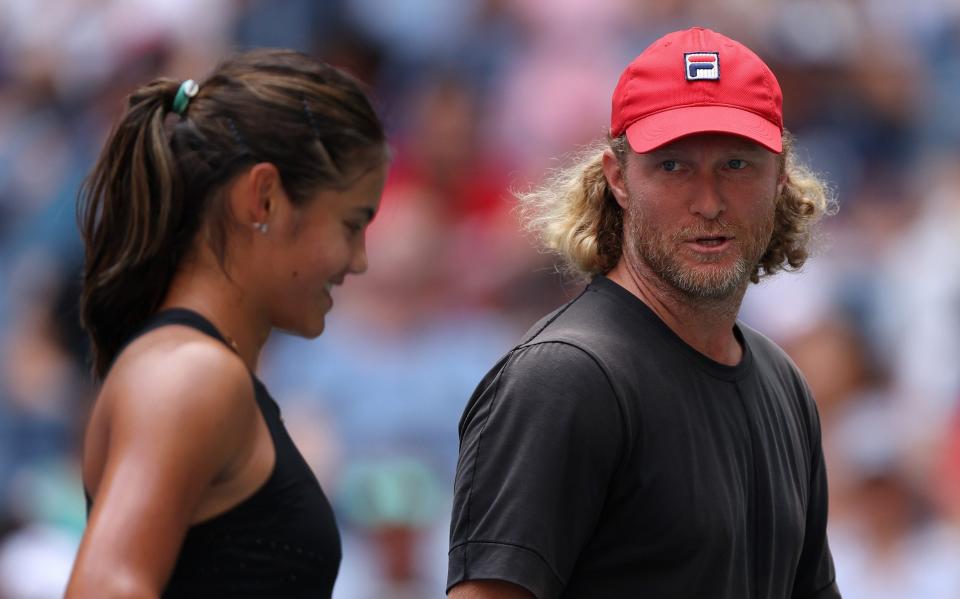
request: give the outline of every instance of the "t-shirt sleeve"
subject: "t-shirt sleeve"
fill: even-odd
[[[841,596],[837,586],[834,565],[826,533],[828,509],[828,494],[826,470],[822,448],[819,420],[813,400],[808,391],[805,398],[810,406],[812,439],[810,494],[807,506],[805,534],[792,595],[792,599],[840,599]]]
[[[614,391],[604,371],[591,356],[579,348],[559,342],[535,344],[512,352],[500,369],[483,381],[467,405],[460,427],[460,453],[456,475],[447,589],[466,580],[494,579],[515,583],[531,591],[538,599],[558,597],[571,573],[581,550],[588,541],[600,515],[610,481],[622,457],[625,438],[624,422]]]

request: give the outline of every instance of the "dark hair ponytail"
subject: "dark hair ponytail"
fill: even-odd
[[[81,320],[93,340],[94,370],[101,377],[125,340],[127,333],[142,323],[157,307],[171,279],[179,257],[172,249],[184,210],[181,180],[165,132],[164,119],[180,84],[170,79],[157,79],[130,96],[127,112],[111,133],[94,170],[85,182],[81,192],[80,225],[86,248],[84,282],[81,298]]]
[[[320,188],[346,188],[358,175],[386,160],[385,132],[358,81],[334,68],[295,51],[261,50],[237,55],[225,61],[206,79],[182,115],[170,114],[180,83],[169,79],[156,79],[130,95],[127,111],[111,133],[94,168],[81,189],[78,216],[86,249],[80,319],[91,338],[94,374],[103,377],[125,342],[159,307],[180,264],[206,221],[211,245],[223,265],[229,211],[217,193],[227,181],[244,168],[261,161],[275,163],[291,201],[299,205]]]

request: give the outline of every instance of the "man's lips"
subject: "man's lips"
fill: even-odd
[[[718,235],[714,236],[699,236],[686,239],[683,243],[690,246],[697,251],[708,253],[717,253],[727,249],[732,243],[735,237],[723,235]]]

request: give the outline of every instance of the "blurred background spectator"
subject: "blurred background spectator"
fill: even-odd
[[[441,596],[446,572],[447,529],[460,412],[480,377],[540,314],[568,298],[578,286],[556,274],[551,257],[539,254],[517,225],[509,190],[527,187],[579,146],[606,133],[611,91],[624,64],[661,34],[696,24],[714,28],[751,46],[772,65],[785,91],[785,120],[814,169],[825,175],[838,195],[839,213],[825,224],[816,256],[800,274],[780,275],[749,292],[741,317],[785,346],[809,378],[821,411],[832,498],[830,526],[839,581],[845,597],[960,598],[960,166],[960,5],[954,0],[648,0],[408,0],[381,3],[373,0],[0,0],[0,599],[60,597],[84,523],[78,446],[91,396],[85,342],[75,320],[80,247],[74,219],[76,193],[127,93],[156,74],[197,78],[234,47],[283,46],[309,52],[350,70],[370,85],[389,127],[395,158],[381,213],[369,231],[370,271],[339,290],[327,333],[313,342],[276,335],[263,354],[260,374],[281,404],[292,432],[333,500],[344,532],[345,556],[335,598],[403,598]]]

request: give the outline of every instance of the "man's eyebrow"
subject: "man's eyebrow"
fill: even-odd
[[[740,153],[757,154],[761,154],[768,151],[761,146],[753,144],[745,144],[741,145],[737,144],[739,145],[729,147],[728,151]]]
[[[681,150],[674,148],[658,148],[646,153],[645,155],[655,158],[663,156],[672,156],[681,153]]]

